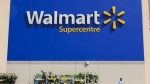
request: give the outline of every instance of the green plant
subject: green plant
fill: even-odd
[[[1,81],[0,82],[5,83],[11,83],[12,84],[16,81],[17,77],[14,73],[10,73],[12,74],[0,74],[0,77]]]
[[[67,74],[64,76],[69,77],[72,75]]]
[[[40,74],[36,74],[36,77],[43,76]]]
[[[65,75],[60,75],[63,77],[65,77]]]
[[[84,79],[85,75],[85,74],[80,72],[78,76],[81,80],[81,78]]]
[[[2,75],[0,75],[0,79],[2,79]]]
[[[98,75],[95,75],[95,79],[98,80]]]
[[[53,73],[49,71],[49,76],[53,74]]]
[[[75,79],[78,78],[78,74],[74,74],[74,77]]]
[[[42,73],[42,77],[45,78],[46,78],[46,71],[45,73],[42,69],[41,71]]]

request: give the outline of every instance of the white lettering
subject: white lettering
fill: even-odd
[[[87,14],[87,24],[90,24],[90,20],[93,16],[93,14]]]
[[[79,18],[76,19],[76,23],[79,24],[85,24],[85,16],[82,14],[78,14],[77,17]]]
[[[57,24],[57,11],[54,11],[54,24]]]
[[[69,24],[70,19],[71,20],[71,24],[75,24],[75,23],[79,25],[81,24],[85,24],[85,20],[87,23],[88,24],[90,24],[91,18],[94,18],[94,23],[96,24],[100,24],[100,22],[98,22],[98,19],[100,16],[101,15],[96,12],[98,11],[94,11],[94,14],[87,14],[87,18],[85,18],[85,15],[81,14],[77,14],[77,19],[74,18],[76,17],[72,14],[59,14],[59,16],[58,16],[58,12],[56,11],[54,11],[54,15],[53,16],[50,14],[44,14],[44,11],[41,11],[39,15],[38,15],[37,11],[33,11],[33,14],[31,15],[30,11],[26,11],[27,15],[28,22],[29,24],[33,24],[35,19],[36,24],[41,24],[42,21],[44,25],[45,23],[45,25],[52,24],[58,24],[57,19],[58,18],[59,18],[59,24],[62,24],[63,23],[63,19],[65,20],[65,24]],[[43,18],[43,21],[42,20]]]
[[[65,20],[65,24],[69,24],[69,16],[72,20],[72,24],[75,24],[75,18],[73,14],[68,14],[70,15],[64,14],[59,14],[59,24],[62,24],[62,20],[64,16]]]
[[[41,23],[42,17],[44,13],[44,11],[42,11],[41,10],[40,15],[39,17],[37,11],[34,11],[32,17],[31,16],[30,11],[26,11],[29,24],[33,24],[34,20],[35,19],[36,19],[36,23],[39,24]]]
[[[100,22],[98,22],[98,18],[100,17],[100,14],[97,14],[97,11],[94,11],[94,20],[95,24],[100,24]]]
[[[44,24],[49,25],[47,24],[52,24],[52,16],[50,14],[46,14],[44,15],[45,19],[43,21]]]

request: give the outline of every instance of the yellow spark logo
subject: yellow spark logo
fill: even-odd
[[[105,11],[104,10],[103,14],[109,17],[112,15],[108,12],[106,11]],[[124,25],[125,23],[125,21],[121,19],[118,18],[117,21],[122,24]],[[112,14],[115,14],[116,12],[116,7],[114,6],[112,6]],[[126,12],[122,11],[116,15],[119,17],[125,14],[125,13]],[[112,21],[111,20],[110,18],[106,20],[105,19],[104,24],[107,24]],[[113,21],[113,23],[112,28],[115,29],[116,29],[116,21]]]

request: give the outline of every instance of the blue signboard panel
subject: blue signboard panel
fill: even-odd
[[[87,60],[92,61],[144,61],[143,35],[142,18],[142,13],[141,0],[83,0],[22,0],[11,0],[10,15],[9,35],[8,50],[8,61],[83,61]],[[69,24],[65,24],[65,19],[62,20],[62,24],[59,24],[59,14],[64,14],[68,15],[70,14],[74,15],[76,20],[78,14],[83,14],[87,18],[87,14],[94,14],[95,10],[100,16],[97,21],[101,24],[95,24],[95,19],[93,18],[90,19],[90,24],[86,23],[89,21],[85,18],[85,24],[80,25],[75,22],[75,24],[72,24],[72,20],[70,17],[68,20]],[[42,21],[39,25],[34,20],[33,24],[29,24],[29,18],[27,15],[27,11],[29,11],[32,17],[33,12],[36,10],[40,18],[41,11],[44,11],[44,14],[52,15],[51,19],[53,23],[49,25],[46,25],[43,23],[44,17],[42,17]],[[71,33],[64,32],[60,32],[60,26],[66,29],[69,28],[99,28],[101,32],[69,32]],[[57,11],[57,24],[53,24],[56,19],[54,19],[55,12],[53,11]],[[102,23],[110,18],[112,20],[106,24]],[[112,28],[114,20],[116,23],[116,29]],[[113,14],[112,6],[116,7],[115,8],[115,13]],[[104,11],[107,11],[107,14],[104,14]],[[123,14],[119,13],[123,10]],[[119,23],[118,19],[122,20]],[[49,19],[45,21],[50,21]],[[118,14],[122,14],[119,16]],[[78,22],[82,22],[82,20]]]

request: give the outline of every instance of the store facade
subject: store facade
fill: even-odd
[[[15,73],[18,75],[17,84],[34,84],[34,75],[38,74],[42,70],[47,72],[51,71],[55,74],[75,74],[80,72],[85,73],[89,72],[98,75],[99,79],[98,84],[104,83],[105,84],[114,83],[118,83],[119,78],[123,78],[123,83],[131,84],[144,84],[146,78],[145,72],[146,58],[148,46],[146,47],[149,41],[145,38],[148,34],[146,29],[148,25],[143,21],[147,21],[146,16],[144,17],[147,13],[144,13],[146,6],[143,6],[141,2],[146,3],[146,1],[140,0],[136,0],[128,1],[124,0],[120,1],[116,0],[110,1],[105,1],[95,0],[90,1],[72,0],[74,1],[66,0],[65,2],[60,0],[59,1],[49,0],[44,1],[36,0],[24,0],[26,1],[11,0],[10,5],[9,26],[8,39],[7,60],[7,73]]]

